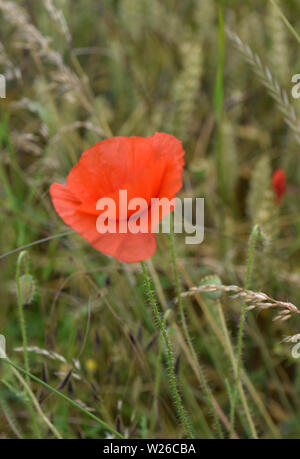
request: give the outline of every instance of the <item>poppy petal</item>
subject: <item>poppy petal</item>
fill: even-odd
[[[95,201],[101,197],[108,196],[120,189],[127,183],[134,182],[141,172],[153,161],[154,153],[151,144],[147,139],[140,137],[116,137],[99,142],[87,150],[83,153],[77,165],[73,167],[67,178],[67,186],[82,202]]]
[[[165,197],[172,199],[181,188],[182,186],[182,172],[184,164],[183,155],[184,157],[184,151],[181,142],[172,135],[164,133],[155,133],[150,139],[155,151],[156,155],[165,157],[168,161],[168,165],[160,187],[159,197]]]
[[[156,249],[155,233],[151,233],[161,218],[173,209],[172,205],[160,211],[156,216],[152,218],[152,210],[157,208],[157,203],[152,206],[152,198],[163,198],[172,199],[180,189],[182,184],[183,157],[184,153],[181,142],[169,134],[157,133],[153,136],[148,138],[136,137],[116,137],[99,142],[84,152],[76,166],[72,169],[67,178],[66,185],[55,183],[50,187],[50,192],[55,209],[64,221],[97,249],[106,254],[125,262],[134,262],[149,258],[153,255]],[[97,227],[98,216],[104,211],[97,209],[97,203],[100,198],[111,198],[114,202],[118,215],[111,214],[115,207],[109,208],[109,214],[105,211],[108,220],[124,221],[124,216],[119,213],[119,190],[127,190],[127,202],[134,198],[144,198],[141,208],[127,210],[127,218],[131,222],[136,222],[137,232],[104,233],[98,232]],[[119,222],[116,226],[118,232]]]
[[[66,224],[76,231],[94,247],[103,253],[114,257],[123,262],[135,262],[152,257],[156,250],[156,245],[155,234],[151,233],[146,234],[140,233],[134,234],[129,232],[124,234],[117,234],[110,233],[100,234],[96,229],[97,216],[85,213],[79,211],[79,202],[69,190],[66,186],[57,183],[53,183],[50,189],[51,198],[56,211]]]

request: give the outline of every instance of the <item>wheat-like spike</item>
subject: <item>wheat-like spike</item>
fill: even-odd
[[[45,2],[45,6],[50,16],[53,20],[53,21],[57,23],[60,29],[68,44],[70,44],[72,40],[72,37],[69,28],[62,10],[57,8],[54,3],[53,0],[44,0]]]
[[[57,72],[53,72],[53,74],[55,81],[67,90],[71,90],[80,95],[82,94],[83,84],[76,74],[64,63],[62,55],[51,47],[51,39],[42,35],[41,33],[30,21],[26,11],[21,7],[12,1],[8,1],[0,0],[0,10],[4,15],[6,20],[14,26],[17,30],[21,41],[18,43],[14,42],[15,46],[18,46],[23,49],[30,49],[37,53],[42,58],[43,58],[52,64],[57,68]],[[84,98],[83,102],[88,109],[90,107]]]
[[[165,37],[165,39],[171,42],[178,43],[178,32],[182,27],[182,23],[176,13],[174,14],[173,10],[166,3],[159,0],[144,0],[145,4],[146,2],[147,21],[155,31]],[[165,20],[166,16],[168,19],[168,27],[165,27]]]
[[[65,359],[65,357],[58,353],[54,351],[50,351],[46,349],[43,349],[37,346],[30,346],[26,348],[28,352],[31,352],[37,355],[42,355],[51,359],[54,360],[58,361],[67,365],[69,367],[73,366]],[[73,359],[73,364],[76,369],[80,371],[80,363],[77,359]],[[73,371],[71,376],[75,379],[80,380],[81,378],[79,374]],[[66,372],[62,371],[61,371],[54,373],[57,375],[62,377],[66,376]],[[14,348],[15,353],[16,352],[23,352],[24,350],[23,346],[19,347]]]
[[[183,68],[174,84],[172,97],[175,103],[176,108],[174,114],[174,118],[171,123],[170,130],[184,140],[188,135],[190,125],[195,108],[196,108],[197,94],[199,90],[203,67],[202,66],[203,55],[202,52],[202,46],[196,41],[195,43],[191,38],[181,44],[181,51]]]
[[[213,33],[213,22],[216,17],[216,9],[214,3],[210,0],[204,0],[200,1],[195,1],[195,10],[194,15],[196,23],[202,33],[204,28],[204,34]]]
[[[20,36],[24,39],[23,46],[32,45],[32,48],[38,50],[41,56],[49,57],[48,58],[50,61],[60,67],[63,66],[62,57],[60,54],[50,48],[50,38],[43,36],[40,32],[34,25],[29,22],[28,16],[25,10],[17,5],[15,2],[9,1],[0,0],[0,9],[3,13],[6,19],[17,28],[20,33]]]
[[[223,123],[222,128],[223,157],[223,166],[226,171],[225,184],[228,195],[230,199],[234,199],[234,193],[238,178],[238,158],[236,146],[235,130],[235,126],[227,120]]]
[[[251,310],[256,308],[260,309],[279,308],[279,312],[274,320],[286,320],[292,316],[292,314],[298,314],[300,311],[296,306],[289,302],[285,302],[273,299],[263,292],[255,292],[251,290],[246,290],[238,286],[232,285],[224,285],[208,284],[190,288],[188,291],[182,293],[181,296],[192,296],[197,293],[222,291],[220,292],[234,293],[233,298],[241,298],[244,302],[248,304],[247,310]]]
[[[288,96],[285,90],[281,88],[279,84],[272,74],[269,68],[263,64],[259,56],[251,50],[249,46],[243,42],[237,34],[228,29],[226,29],[227,36],[231,39],[244,58],[251,66],[260,79],[262,83],[267,89],[270,95],[275,101],[280,112],[283,114],[284,120],[288,126],[292,129],[296,141],[300,146],[300,124],[297,119],[295,111],[289,100]]]
[[[258,242],[260,248],[255,253],[254,259],[253,280],[253,286],[256,290],[262,288],[262,279],[265,286],[271,279],[273,274],[276,270],[277,260],[273,260],[270,256],[272,253],[280,232],[279,217],[279,206],[275,205],[274,192],[271,187],[271,181],[272,171],[270,159],[268,155],[264,154],[258,160],[254,167],[251,178],[250,184],[250,188],[247,199],[247,210],[253,226],[257,223],[261,229],[261,236]]]
[[[94,124],[89,121],[77,121],[69,125],[64,126],[58,130],[57,134],[54,135],[51,139],[49,143],[50,144],[52,144],[58,141],[65,133],[73,131],[81,128],[85,128],[85,129],[96,133],[99,137],[103,137],[105,135],[103,131],[99,126],[95,126]]]
[[[145,14],[146,2],[143,0],[121,0],[119,4],[119,15],[122,22],[126,28],[135,39],[139,39],[142,32],[145,21]]]
[[[275,7],[275,5],[269,2],[266,19],[267,24],[267,28],[270,34],[271,44],[269,53],[271,64],[272,62],[272,68],[276,69],[276,73],[280,82],[284,82],[288,80],[289,64],[289,50],[286,38],[286,28],[278,11],[278,7]]]
[[[250,190],[248,194],[247,203],[247,210],[253,224],[260,223],[262,222],[257,222],[257,214],[259,213],[265,194],[270,190],[271,178],[272,173],[270,159],[268,155],[262,155],[258,160],[254,167],[251,177],[250,186]]]

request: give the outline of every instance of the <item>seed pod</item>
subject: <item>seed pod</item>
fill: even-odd
[[[32,275],[28,274],[23,274],[20,278],[19,283],[20,281],[20,291],[22,302],[23,305],[27,305],[31,304],[34,298],[36,291],[36,284],[34,279]]]

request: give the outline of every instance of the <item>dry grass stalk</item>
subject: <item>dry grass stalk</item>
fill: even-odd
[[[230,30],[226,29],[227,36],[231,39],[246,61],[250,64],[262,83],[267,89],[271,97],[274,99],[279,110],[284,115],[284,120],[293,132],[296,141],[300,146],[300,124],[293,107],[290,102],[286,91],[282,89],[277,81],[273,76],[268,66],[264,65],[258,55],[252,51],[250,47],[242,41],[238,35]]]
[[[72,37],[68,26],[64,15],[62,10],[56,8],[54,4],[53,0],[45,0],[45,6],[49,14],[53,20],[53,21],[57,23],[68,44],[70,44],[72,40]]]
[[[53,73],[56,83],[63,87],[64,92],[70,91],[74,91],[79,95],[82,88],[82,83],[75,73],[63,62],[63,58],[61,54],[55,50],[51,48],[51,38],[44,36],[30,21],[27,12],[22,7],[18,6],[15,2],[0,0],[0,10],[3,14],[5,19],[17,29],[18,36],[20,40],[19,42],[14,41],[15,46],[24,49],[28,49],[37,54],[39,57],[44,59],[56,67],[58,71]]]
[[[76,359],[73,359],[73,363],[71,364],[61,355],[56,352],[45,349],[40,348],[37,346],[29,346],[28,348],[27,346],[27,351],[31,352],[37,355],[41,355],[60,362],[66,365],[67,368],[74,366],[79,372],[81,368],[80,362]],[[59,377],[63,378],[67,375],[67,371],[58,371],[54,373]],[[79,374],[74,371],[72,371],[72,377],[75,379],[80,380],[81,378]],[[15,347],[14,350],[16,352],[24,352],[24,350],[22,346],[20,347]]]
[[[193,287],[188,291],[181,294],[183,296],[192,296],[198,292],[203,293],[223,291],[223,292],[232,293],[234,298],[240,298],[248,304],[246,310],[252,310],[256,308],[261,310],[273,308],[278,308],[277,314],[274,320],[279,320],[284,321],[290,318],[294,314],[300,313],[300,310],[296,306],[289,302],[285,302],[273,299],[263,292],[255,292],[251,290],[246,290],[238,286],[232,285],[224,286],[226,285],[219,285],[209,284],[204,286]]]
[[[17,79],[20,80],[21,78],[21,70],[12,63],[8,57],[5,50],[4,46],[0,40],[0,65],[1,69],[4,68],[4,74],[6,79],[9,80]]]
[[[31,346],[26,349],[30,352],[32,352],[39,355],[43,355],[51,359],[60,361],[60,362],[68,364],[66,363],[68,363],[66,359],[58,353],[44,349],[42,349],[36,346]],[[14,351],[19,352],[23,352],[23,347],[18,347],[14,348]]]

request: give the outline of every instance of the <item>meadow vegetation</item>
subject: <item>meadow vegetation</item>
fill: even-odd
[[[0,361],[0,438],[105,438],[118,435],[128,438],[249,438],[300,438],[300,360],[291,353],[300,332],[299,310],[300,296],[300,158],[300,100],[292,98],[292,75],[299,73],[300,37],[300,5],[298,1],[136,0],[60,0],[20,1],[0,0],[0,73],[6,76],[6,98],[0,100],[0,250],[1,288],[0,333],[6,336],[6,354],[14,366]],[[62,182],[83,151],[100,140],[113,136],[148,136],[157,131],[171,133],[182,140],[186,155],[181,197],[205,197],[205,240],[200,245],[186,245],[184,235],[158,234],[156,255],[144,264],[123,264],[94,250],[85,240],[65,226],[54,210],[48,193],[51,182]],[[165,342],[152,311],[153,300],[160,311],[161,324],[167,330],[178,391],[188,422],[187,428],[174,405]],[[271,184],[273,172],[280,167],[287,176],[287,190],[278,204]],[[149,276],[145,291],[144,273]]]

